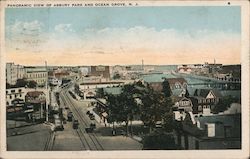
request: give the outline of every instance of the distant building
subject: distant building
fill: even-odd
[[[21,79],[23,78],[25,73],[24,66],[20,65],[16,65],[13,63],[6,63],[6,82],[12,85],[15,85],[17,80],[17,79]]]
[[[88,75],[90,71],[90,67],[80,67],[79,70],[80,75],[84,76]]]
[[[219,75],[227,75],[226,79],[228,80],[235,81],[241,81],[241,65],[223,65],[219,71],[218,72]]]
[[[185,89],[187,86],[187,81],[183,78],[167,78],[166,80],[168,81],[171,91],[178,89],[181,90]],[[162,82],[148,82],[149,86],[154,90],[160,92],[162,91],[163,87]]]
[[[108,88],[119,86],[124,85],[124,82],[112,81],[114,82],[97,82],[87,83],[83,83],[79,85],[79,89],[84,95],[85,100],[87,98],[89,98],[94,97],[96,94],[96,90],[99,88],[105,88],[110,87]]]
[[[90,75],[95,76],[100,76],[108,80],[110,79],[110,70],[109,66],[91,66],[90,71]]]
[[[241,114],[234,114],[205,116],[193,117],[192,113],[188,113],[183,121],[175,121],[175,127],[174,131],[175,141],[177,145],[182,148],[187,150],[198,149],[241,149]]]
[[[24,77],[29,81],[35,81],[38,85],[39,86],[45,86],[48,79],[48,76],[47,71],[45,67],[25,67],[25,75]]]
[[[189,74],[193,71],[192,70],[191,66],[187,65],[181,65],[183,66],[178,66],[177,70],[178,69],[177,71],[180,73],[184,73]]]

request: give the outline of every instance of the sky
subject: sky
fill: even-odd
[[[241,33],[241,14],[240,7],[236,6],[160,6],[149,7],[97,7],[75,8],[7,8],[5,11],[5,29],[6,55],[7,61],[12,61],[19,64],[30,65],[40,65],[47,61],[49,65],[114,65],[119,64],[123,65],[136,64],[140,64],[143,58],[145,64],[167,65],[172,64],[197,63],[213,62],[215,58],[218,63],[229,64],[236,64],[240,63]]]

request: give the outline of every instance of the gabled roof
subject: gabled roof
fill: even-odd
[[[221,97],[221,95],[219,91],[215,89],[196,89],[194,93],[194,96],[199,96],[205,98],[206,98],[210,91],[212,91],[213,94],[217,97]]]
[[[182,84],[187,83],[187,81],[183,78],[171,78],[167,79],[167,80],[171,86],[172,85],[173,85],[177,82],[181,83]]]
[[[192,101],[190,99],[186,97],[173,96],[171,97],[173,102],[178,102],[184,100]]]

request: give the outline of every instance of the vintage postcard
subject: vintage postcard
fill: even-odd
[[[249,1],[117,1],[30,1],[2,0],[1,5],[1,77],[1,116],[1,149],[0,158],[202,158],[249,158]]]

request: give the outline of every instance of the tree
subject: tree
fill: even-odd
[[[163,116],[163,127],[165,131],[170,132],[173,130],[173,121],[172,108],[173,104],[171,96],[172,94],[170,86],[168,81],[165,79],[162,84],[163,85],[163,89],[162,91],[164,95],[165,99],[164,97],[164,105],[166,110]],[[185,95],[189,96],[189,94],[187,90],[186,89],[186,93]]]
[[[121,77],[119,73],[116,73],[113,77],[113,79],[120,79]]]
[[[29,88],[36,88],[37,86],[37,82],[35,81],[28,81],[27,86]]]
[[[164,92],[165,97],[170,97],[172,93],[171,90],[169,83],[166,79],[165,79],[162,84],[163,89],[162,90],[163,94]]]
[[[149,126],[150,132],[152,132],[152,130],[155,126],[157,121],[162,121],[164,115],[167,110],[167,107],[164,106],[166,105],[165,103],[166,101],[163,93],[154,91],[153,89],[149,88],[147,88],[147,89],[141,97],[142,102],[141,111],[141,119],[145,125]]]
[[[130,120],[131,134],[132,132],[132,120],[134,119],[134,115],[138,113],[139,111],[138,105],[137,104],[135,100],[135,96],[138,91],[137,92],[136,88],[134,84],[133,84],[124,85],[124,86],[121,94],[115,96],[110,94],[107,95],[108,110],[109,118],[108,116],[108,121],[109,123],[120,122],[125,122],[127,135],[129,134],[129,122]]]
[[[104,89],[102,88],[98,88],[96,92],[96,96],[97,98],[101,98],[105,96]]]
[[[166,112],[163,117],[163,121],[164,121],[163,125],[163,129],[167,132],[172,132],[173,128],[173,117],[172,113],[168,112]]]
[[[120,109],[120,105],[119,101],[120,102],[118,97],[111,94],[107,94],[107,101],[108,107],[107,109],[108,117],[107,119],[108,123],[113,123],[113,130],[114,128],[114,122],[120,122],[124,121],[122,120],[122,116],[121,112],[122,113]]]
[[[135,100],[136,94],[139,92],[135,86],[135,84],[129,84],[124,86],[122,90],[121,97],[122,102],[124,114],[126,117],[125,124],[126,122],[126,128],[127,136],[129,132],[129,128],[128,126],[129,120],[131,124],[130,125],[131,135],[132,133],[132,120],[134,119],[134,115],[138,114],[139,110],[138,106]]]
[[[233,97],[229,95],[230,96],[226,96],[219,100],[219,101],[215,106],[213,110],[214,113],[217,113],[222,112],[228,109],[232,103],[240,103],[240,99]]]
[[[24,79],[17,79],[16,86],[19,87],[25,87],[27,84],[28,83],[26,79],[22,78]]]

